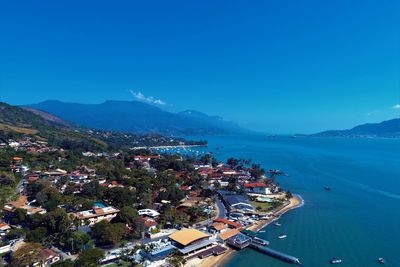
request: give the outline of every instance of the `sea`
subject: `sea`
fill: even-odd
[[[241,136],[214,136],[212,137],[190,137],[203,140],[207,139],[210,145],[201,152],[210,151],[221,161],[231,157],[250,159],[255,163],[260,163],[266,170],[279,168],[290,176],[280,176],[276,179],[283,188],[302,196],[305,202],[302,207],[290,211],[279,218],[280,228],[272,224],[262,230],[258,236],[269,241],[271,248],[299,258],[304,266],[316,267],[331,266],[329,262],[332,258],[342,259],[340,266],[362,267],[380,266],[377,259],[382,256],[386,262],[385,266],[400,267],[400,139],[359,138],[318,138],[300,137],[296,138],[283,136],[272,137],[266,136],[245,137]],[[233,257],[226,261],[222,266],[249,267],[286,267],[292,265],[247,248],[235,253]],[[286,239],[279,239],[278,235],[287,235]],[[331,187],[329,192],[324,187]]]

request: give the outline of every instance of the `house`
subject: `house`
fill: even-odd
[[[151,209],[141,209],[143,210],[138,210],[139,215],[141,216],[145,216],[153,218],[159,217],[158,216],[161,214],[156,211]]]
[[[37,266],[46,267],[51,265],[61,260],[61,259],[60,255],[53,250],[45,248],[40,251],[40,254],[42,258],[42,262],[34,266]]]
[[[243,228],[244,227],[240,224],[236,222],[232,221],[222,218],[219,218],[219,217],[215,219],[214,222],[219,223],[221,223],[227,225],[227,227],[233,229],[237,229],[242,230]]]
[[[141,220],[142,220],[145,232],[150,233],[157,228],[157,223],[154,219],[146,217],[142,217]]]
[[[40,207],[30,206],[26,196],[21,195],[17,200],[8,202],[4,205],[3,210],[7,213],[12,213],[17,209],[24,209],[27,211],[27,215],[32,215],[37,213],[41,214],[45,214],[46,212],[46,210]]]
[[[214,234],[215,233],[220,233],[226,231],[228,227],[228,225],[224,223],[220,222],[215,222],[208,227],[208,228],[210,232]]]
[[[95,206],[93,209],[79,212],[75,213],[75,217],[79,220],[80,220],[81,225],[93,225],[103,220],[111,221],[114,217],[115,218],[120,211],[117,209],[113,207],[109,206],[103,207]]]
[[[224,243],[225,242],[230,238],[231,238],[239,234],[241,232],[237,229],[230,229],[226,231],[222,233],[221,232],[218,236],[218,239]]]
[[[260,182],[258,183],[247,183],[243,184],[243,188],[244,187],[246,192],[250,193],[261,194],[271,194],[270,188],[264,183]]]

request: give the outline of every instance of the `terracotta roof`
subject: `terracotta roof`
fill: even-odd
[[[152,227],[157,225],[157,222],[154,220],[150,218],[142,218],[143,222],[144,222],[144,226],[147,227]]]
[[[245,182],[244,187],[250,188],[255,187],[267,187],[265,183],[246,183]]]
[[[227,228],[227,225],[223,223],[217,222],[214,223],[210,226],[212,227],[216,230],[219,231]]]
[[[186,229],[184,230],[183,230],[176,232],[169,236],[169,238],[178,243],[184,246],[186,246],[194,242],[204,238],[208,238],[210,236],[209,235],[205,233],[195,229]]]
[[[28,203],[27,198],[26,196],[20,196],[17,200],[13,201],[11,201],[5,204],[8,205],[13,206],[15,208],[21,208],[23,207]]]
[[[42,249],[40,252],[41,256],[47,260],[55,257],[56,255],[57,257],[57,253],[50,249]]]
[[[228,220],[223,218],[217,218],[213,221],[223,223],[233,227],[236,228],[241,228],[242,226],[241,224],[231,221]]]
[[[225,241],[226,240],[240,233],[241,232],[237,229],[232,229],[228,230],[220,234],[219,235],[220,238]]]

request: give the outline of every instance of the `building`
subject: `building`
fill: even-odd
[[[40,252],[40,256],[41,254],[43,261],[38,265],[41,266],[46,267],[51,265],[61,260],[61,258],[59,254],[54,251],[50,249],[42,249]]]
[[[138,214],[141,216],[147,216],[153,218],[155,218],[159,216],[161,214],[156,211],[151,209],[141,209],[143,210],[138,210]]]
[[[235,236],[239,234],[241,232],[237,229],[229,229],[223,232],[218,235],[218,239],[224,243],[225,242],[230,238]]]
[[[251,238],[241,233],[239,233],[227,239],[227,244],[238,249],[242,249],[250,245],[251,241]]]
[[[251,205],[247,195],[241,194],[233,194],[229,192],[222,190],[218,191],[225,205],[228,209],[231,212],[235,211],[247,213],[251,213],[255,211],[254,207]]]
[[[5,212],[10,214],[14,212],[17,209],[24,209],[27,211],[27,215],[32,215],[36,213],[43,214],[47,213],[46,212],[46,210],[40,207],[30,206],[26,196],[21,195],[17,200],[8,202],[4,205],[3,210]]]
[[[216,223],[221,223],[227,226],[228,228],[233,229],[241,229],[239,230],[243,229],[243,226],[240,224],[236,222],[232,221],[222,218],[217,218],[213,221]]]
[[[102,207],[96,206],[93,209],[79,212],[75,213],[76,218],[81,221],[81,225],[93,225],[103,220],[111,221],[114,217],[116,217],[119,212],[119,210],[115,208],[110,206],[106,207]]]
[[[229,226],[224,223],[220,222],[215,222],[208,227],[209,232],[214,233],[212,234],[219,233],[220,233],[227,230],[228,227]]]
[[[187,255],[189,254],[205,248],[213,245],[216,240],[210,239],[210,235],[195,229],[187,229],[176,232],[169,236],[171,242],[182,254]]]
[[[141,220],[142,220],[145,232],[150,233],[157,228],[157,223],[154,219],[146,217],[142,217]]]
[[[243,184],[243,186],[248,193],[261,194],[265,195],[267,194],[271,194],[270,188],[264,183],[247,183]]]

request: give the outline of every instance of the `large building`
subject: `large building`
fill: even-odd
[[[179,251],[185,255],[189,254],[213,245],[216,240],[210,239],[210,235],[195,229],[187,229],[176,232],[169,236],[169,238],[173,244]]]
[[[93,225],[103,220],[111,221],[115,216],[116,217],[119,212],[119,210],[115,208],[110,206],[108,207],[103,207],[95,206],[93,209],[79,212],[75,214],[76,218],[80,221],[82,225]]]
[[[254,207],[251,205],[247,195],[231,193],[223,190],[218,191],[225,205],[228,209],[230,212],[235,211],[247,213],[251,213],[255,211]]]

